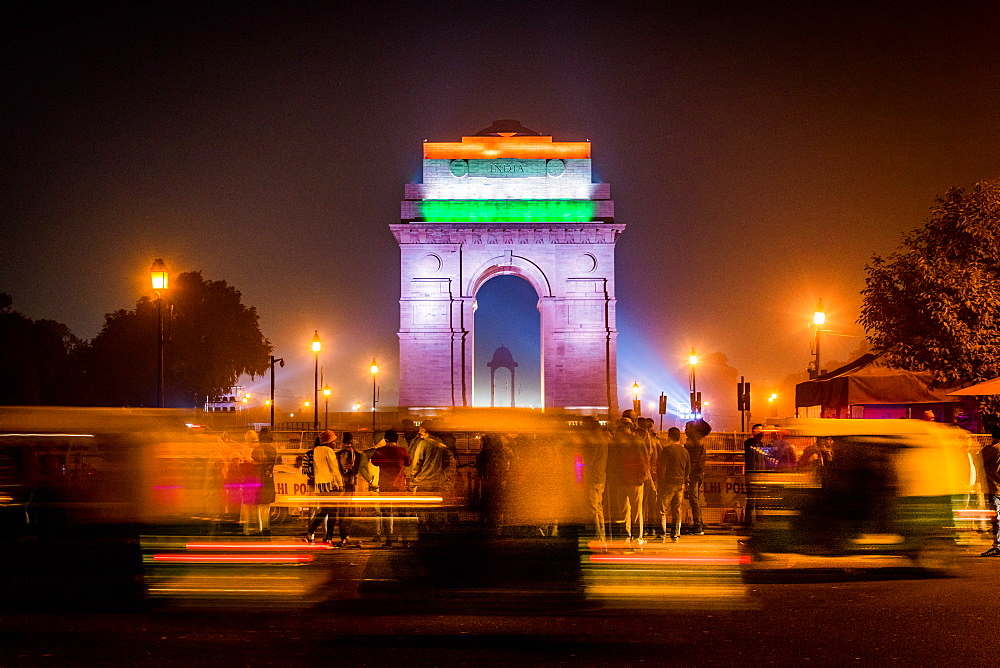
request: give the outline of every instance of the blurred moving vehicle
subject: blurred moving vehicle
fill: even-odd
[[[756,512],[747,548],[753,557],[751,569],[774,566],[773,555],[794,553],[819,557],[875,555],[906,557],[917,567],[940,574],[954,574],[957,566],[956,538],[953,509],[960,505],[968,487],[969,467],[964,432],[958,428],[925,421],[911,420],[839,419],[787,419],[777,425],[794,438],[810,437],[824,442],[832,454],[824,465],[790,470],[748,472],[749,489]]]

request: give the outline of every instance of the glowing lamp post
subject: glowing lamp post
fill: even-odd
[[[318,404],[319,382],[319,366],[318,361],[321,348],[321,341],[318,335],[318,330],[316,330],[311,343],[315,358],[314,379],[314,401],[313,399],[314,412],[313,429],[318,431],[319,422],[318,419]]]
[[[631,389],[633,397],[633,410],[637,419],[641,414],[641,410],[640,387],[637,381],[635,381]]]
[[[324,396],[325,406],[325,412],[324,429],[329,429],[328,411],[329,405],[329,398],[332,392],[329,385],[325,385],[322,391]]]
[[[814,357],[810,371],[810,379],[814,379],[820,375],[820,333],[825,322],[825,313],[823,307],[822,299],[820,299],[817,304],[813,319],[813,324],[814,334],[812,344],[812,352]]]
[[[377,374],[379,370],[375,358],[372,359],[371,369],[373,384],[372,418],[372,434],[374,439],[375,427],[375,421],[376,417],[375,415],[377,399],[377,386],[376,382],[377,378]]]
[[[164,358],[163,353],[164,343],[162,313],[162,295],[169,287],[169,276],[167,268],[162,259],[155,259],[150,271],[152,287],[157,296],[157,407],[164,408]]]
[[[776,400],[778,396],[776,393],[772,393],[768,398],[768,402],[771,408],[772,418],[777,418],[777,409]]]
[[[696,414],[700,412],[701,404],[697,391],[696,380],[696,367],[698,360],[695,348],[692,347],[689,357],[690,375],[690,410],[692,414]]]
[[[285,363],[282,357],[277,359],[272,355],[270,358],[270,398],[266,403],[270,408],[270,413],[269,424],[272,431],[274,430],[274,404],[275,384],[274,369],[276,363],[283,367]]]

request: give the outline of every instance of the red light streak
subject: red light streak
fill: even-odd
[[[253,551],[257,550],[266,551],[307,550],[333,550],[332,545],[320,543],[310,544],[301,542],[283,543],[251,543],[229,542],[222,542],[218,543],[187,543],[184,549],[193,550],[221,550],[244,551]]]
[[[310,563],[313,559],[312,555],[303,554],[271,556],[223,555],[191,555],[169,554],[155,554],[152,561],[182,563]]]

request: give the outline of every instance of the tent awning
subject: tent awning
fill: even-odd
[[[986,381],[948,393],[951,396],[981,396],[1000,395],[1000,378],[996,378],[991,380]]]

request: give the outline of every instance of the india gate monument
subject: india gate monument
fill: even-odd
[[[559,142],[526,128],[516,121],[504,120],[458,142],[423,142],[422,183],[406,184],[399,223],[390,226],[401,250],[400,345],[400,406],[411,408],[473,406],[473,376],[490,372],[474,366],[476,294],[493,277],[511,274],[527,280],[537,293],[541,335],[541,395],[544,408],[563,408],[596,414],[617,413],[616,336],[614,277],[615,243],[626,225],[615,222],[609,183],[592,183],[590,142]]]

